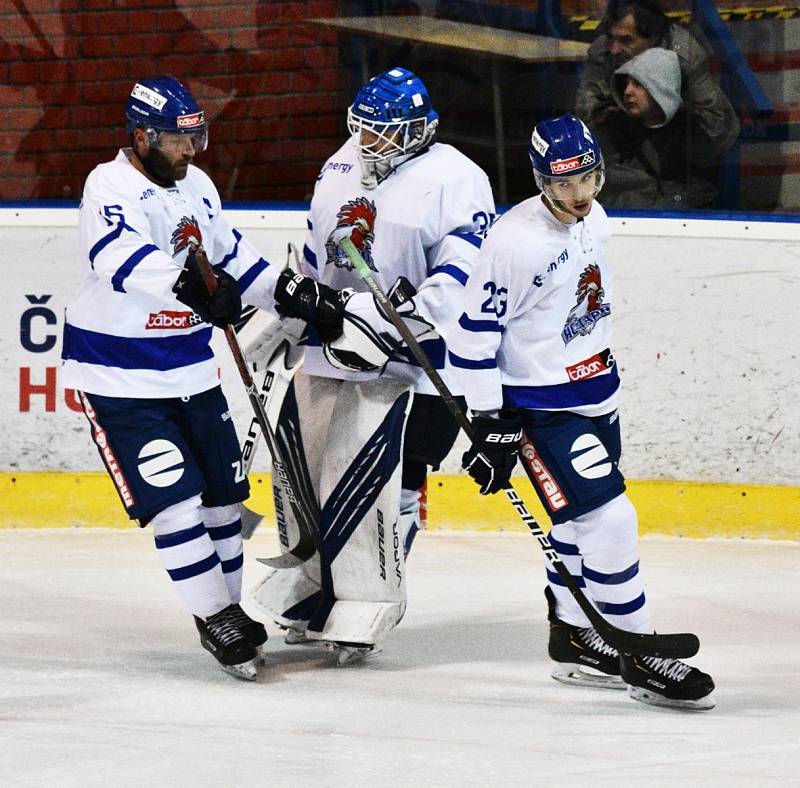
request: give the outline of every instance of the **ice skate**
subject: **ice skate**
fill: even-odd
[[[555,612],[555,597],[548,586],[544,591],[548,602],[550,629],[548,652],[554,663],[551,672],[551,677],[562,683],[577,686],[623,690],[626,686],[620,675],[618,652],[604,641],[594,628],[581,628],[566,623],[557,618]]]
[[[284,642],[287,645],[298,645],[307,644],[313,642],[306,634],[305,626],[298,622],[298,626],[282,626],[281,628],[285,631]]]
[[[263,663],[266,653],[266,645],[268,637],[265,627],[262,623],[253,619],[243,610],[239,604],[233,604],[225,610],[230,611],[231,617],[231,623],[238,628],[256,649],[259,660]]]
[[[374,644],[366,644],[343,642],[332,642],[329,646],[335,653],[337,667],[345,667],[360,663],[376,656],[383,650],[378,646]]]
[[[715,687],[711,676],[679,660],[623,654],[620,659],[620,669],[623,680],[627,683],[629,696],[638,701],[652,705],[691,710],[708,710],[716,706],[711,694]]]
[[[239,678],[252,681],[256,679],[257,649],[247,638],[240,629],[232,623],[233,614],[230,606],[204,620],[196,616],[194,618],[203,647],[216,658],[223,670]]]

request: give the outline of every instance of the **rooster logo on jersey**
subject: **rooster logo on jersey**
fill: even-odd
[[[178,226],[172,234],[171,241],[174,249],[173,256],[185,249],[194,250],[202,245],[202,234],[197,221],[193,215],[191,218],[185,216],[181,218]]]
[[[337,213],[337,225],[330,234],[325,244],[327,257],[326,264],[332,263],[336,266],[348,270],[353,270],[354,266],[348,257],[339,247],[338,242],[347,237],[351,239],[369,268],[373,271],[377,271],[372,257],[371,246],[374,239],[374,229],[377,212],[375,203],[362,196],[346,203]]]
[[[562,334],[562,339],[566,345],[578,336],[585,336],[591,333],[598,321],[611,314],[611,304],[604,303],[605,293],[602,284],[601,272],[597,264],[589,264],[580,275],[576,291],[577,301],[568,314]]]

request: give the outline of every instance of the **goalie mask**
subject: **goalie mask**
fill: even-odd
[[[161,76],[155,78],[138,81],[134,86],[126,104],[126,131],[131,135],[137,127],[144,129],[151,147],[157,150],[165,149],[180,143],[182,137],[189,137],[196,153],[207,149],[208,137],[208,130],[203,112],[186,87],[173,77]]]
[[[533,130],[529,151],[536,184],[556,210],[574,217],[581,218],[589,213],[592,202],[602,188],[605,176],[602,155],[598,142],[586,125],[578,118],[571,114],[539,122]]]
[[[434,141],[438,124],[438,115],[433,108],[427,89],[421,80],[407,69],[396,67],[377,76],[360,89],[348,111],[348,128],[355,141],[362,172],[362,185],[368,189],[374,188],[404,162],[427,149]]]

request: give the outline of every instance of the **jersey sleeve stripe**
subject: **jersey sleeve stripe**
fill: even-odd
[[[257,277],[265,270],[269,267],[269,263],[261,257],[260,259],[250,267],[238,280],[241,295],[246,291]]]
[[[146,244],[138,249],[120,266],[111,279],[113,289],[118,292],[127,292],[123,286],[123,282],[132,272],[135,267],[146,257],[151,253],[159,251],[158,247],[152,244]]]
[[[495,358],[477,360],[469,359],[459,356],[451,351],[448,351],[449,360],[453,366],[465,369],[479,370],[484,369],[493,369],[497,368],[497,363]]]
[[[303,254],[304,258],[313,268],[318,270],[318,265],[316,256],[306,243],[303,248]]]
[[[96,256],[110,243],[117,239],[125,229],[131,229],[124,222],[120,222],[112,231],[98,240],[92,247],[89,253],[89,259],[93,269]]]
[[[482,238],[476,234],[471,232],[450,232],[448,235],[462,239],[479,249],[481,248]]]
[[[497,320],[473,320],[463,313],[459,319],[458,324],[467,331],[476,332],[491,332],[504,333],[505,328],[498,323]]]
[[[64,328],[63,359],[77,362],[124,369],[140,369],[166,371],[203,362],[215,358],[209,344],[213,330],[210,326],[187,334],[156,337],[119,337],[89,330],[66,324]]]
[[[232,232],[235,239],[235,243],[231,252],[226,255],[220,263],[219,266],[225,267],[230,262],[237,257],[239,242],[243,235],[233,227]]]
[[[433,269],[430,274],[432,276],[438,274],[445,274],[450,276],[460,283],[462,285],[466,285],[468,278],[468,274],[463,271],[453,264],[446,264],[444,265],[438,266]]]

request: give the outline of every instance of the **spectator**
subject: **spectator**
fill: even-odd
[[[576,114],[584,119],[594,129],[611,115],[622,112],[612,93],[613,72],[632,58],[650,48],[659,47],[672,51],[678,56],[682,82],[681,93],[690,130],[697,125],[707,139],[711,152],[716,160],[730,148],[738,135],[739,123],[732,106],[711,76],[706,52],[701,45],[687,30],[672,22],[662,13],[657,0],[610,0],[602,22],[603,33],[592,43],[588,53],[588,63],[579,85],[576,100]]]
[[[605,204],[618,207],[709,208],[716,198],[717,166],[720,155],[717,142],[711,140],[698,124],[692,124],[681,99],[681,73],[679,59],[675,52],[654,46],[638,54],[615,71],[611,85],[612,97],[622,112],[609,112],[602,121],[596,122],[594,130],[606,154],[607,177],[603,192]]]

